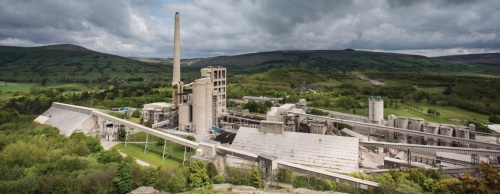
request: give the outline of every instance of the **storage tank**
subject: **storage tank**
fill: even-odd
[[[421,131],[422,127],[422,124],[425,122],[424,119],[418,118],[410,118],[411,127],[408,128],[415,131]]]
[[[310,124],[309,128],[311,133],[316,134],[325,134],[327,129],[327,127],[324,123],[320,122],[314,122]]]
[[[378,95],[376,99],[372,96],[368,98],[369,110],[369,119],[370,123],[374,124],[383,125],[384,117],[384,109],[383,100]]]
[[[424,128],[425,130],[425,132],[433,134],[438,134],[439,126],[439,124],[437,123],[430,122],[426,123]],[[437,138],[432,138],[428,137],[426,138],[427,144],[428,145],[438,145],[438,141]]]
[[[395,127],[397,128],[408,129],[409,118],[407,117],[401,117],[401,116],[397,118],[395,123]]]
[[[185,103],[179,105],[179,119],[178,117],[179,125],[179,130],[182,131],[188,131],[188,126],[192,119],[191,118],[191,107],[189,104]]]
[[[397,116],[393,115],[389,115],[388,118],[388,126],[391,127],[395,127],[395,122],[397,118]]]
[[[195,129],[195,133],[199,135],[202,134],[208,134],[210,128],[212,124],[213,108],[212,100],[213,92],[213,85],[210,78],[202,78],[194,81],[192,88],[193,92],[192,114],[193,116],[192,121],[193,119],[193,128]]]

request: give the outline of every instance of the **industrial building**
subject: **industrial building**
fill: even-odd
[[[388,155],[394,153],[397,157],[383,157],[381,162],[387,161],[388,167],[411,165],[411,161],[417,161],[416,166],[428,168],[439,160],[455,165],[466,165],[469,159],[474,166],[481,160],[489,160],[478,156],[500,156],[500,145],[487,142],[475,141],[475,127],[471,125],[467,127],[426,122],[422,119],[389,115],[388,119],[384,120],[383,100],[379,97],[368,97],[369,115],[365,117],[330,111],[328,117],[308,114],[309,110],[305,99],[300,99],[297,104],[285,104],[270,109],[264,117],[250,115],[246,112],[236,113],[228,111],[226,105],[226,69],[222,67],[208,67],[201,69],[201,78],[195,80],[191,83],[186,84],[181,81],[180,66],[180,16],[176,12],[175,17],[172,92],[172,103],[160,102],[145,104],[142,110],[144,122],[151,123],[154,129],[108,115],[100,110],[57,103],[37,118],[37,122],[58,127],[64,135],[68,136],[77,131],[104,137],[108,140],[116,138],[115,126],[123,126],[128,134],[139,131],[179,144],[196,149],[196,156],[191,157],[216,163],[219,169],[231,164],[231,158],[238,158],[251,167],[260,166],[264,176],[268,178],[279,168],[292,170],[340,182],[345,182],[363,189],[378,187],[377,183],[346,176],[345,173],[359,172],[363,157],[360,149],[388,151]],[[192,142],[178,136],[180,132],[184,135],[196,135],[199,142]],[[220,134],[216,139],[220,142],[211,141],[209,134],[213,132]],[[339,129],[339,124],[351,125],[353,130]],[[148,140],[146,137],[145,154],[147,150]],[[169,129],[179,133],[166,133]],[[110,122],[113,129],[107,131]],[[373,134],[377,139],[371,139]]]
[[[167,103],[163,102],[147,104],[144,105],[143,112],[144,121],[149,121],[156,125],[154,126],[172,129],[176,126],[179,126],[176,129],[182,132],[189,132],[198,135],[208,135],[210,129],[213,125],[217,125],[217,117],[221,115],[226,114],[227,110],[226,105],[226,69],[222,67],[208,67],[201,69],[201,78],[195,80],[191,83],[185,84],[181,81],[180,68],[180,15],[176,13],[175,18],[174,41],[173,76],[172,85],[172,103]]]

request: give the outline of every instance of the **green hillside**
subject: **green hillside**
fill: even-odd
[[[29,82],[40,82],[43,78],[50,82],[86,82],[98,80],[102,80],[127,79],[131,78],[142,79],[147,78],[166,79],[171,74],[166,72],[170,69],[164,65],[158,64],[141,62],[114,55],[106,54],[97,52],[78,46],[65,44],[67,45],[53,45],[49,46],[25,48],[21,47],[12,47],[0,46],[0,79],[6,81]]]
[[[402,54],[364,51],[357,51],[350,49],[345,50],[321,50],[299,51],[277,51],[256,53],[232,56],[224,56],[200,59],[193,63],[192,66],[206,66],[210,65],[214,66],[219,65],[231,68],[238,72],[245,73],[264,72],[271,69],[278,68],[302,68],[318,70],[322,71],[327,70],[346,72],[356,71],[369,72],[426,72],[450,74],[500,75],[500,67],[481,64],[469,64],[460,62],[448,61],[423,56]]]
[[[479,64],[500,65],[500,53],[482,53],[480,54],[476,54],[456,55],[436,57],[435,56],[436,59],[443,60],[459,62],[474,64]]]

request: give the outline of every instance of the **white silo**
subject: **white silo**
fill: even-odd
[[[193,124],[193,128],[195,128],[195,133],[199,135],[202,134],[208,134],[210,128],[212,124],[213,106],[213,85],[210,78],[208,76],[207,78],[203,78],[195,80],[192,86],[193,96],[192,108],[192,112],[193,118],[192,117]]]
[[[381,97],[379,95],[376,99],[372,96],[368,98],[369,110],[369,119],[370,123],[374,124],[383,125],[384,123],[384,110],[383,99],[379,98]]]

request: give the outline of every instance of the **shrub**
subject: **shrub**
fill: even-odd
[[[218,175],[218,172],[214,164],[210,162],[206,167],[207,173],[210,179],[211,178],[212,178]]]
[[[262,181],[259,170],[255,168],[251,170],[250,179],[250,185],[258,189],[262,188],[263,187],[262,182]]]
[[[234,185],[250,185],[250,181],[249,183],[250,177],[250,171],[245,169],[240,168],[228,167],[227,170],[227,175],[226,182],[230,183]]]
[[[217,184],[226,182],[225,181],[225,178],[224,177],[220,175],[217,175],[215,176],[210,179],[213,184]]]
[[[200,160],[196,160],[195,162],[191,163],[189,170],[190,171],[189,178],[189,184],[190,188],[196,188],[203,187],[211,185],[209,181],[209,178],[206,171],[204,162]]]
[[[121,162],[119,166],[113,179],[113,182],[116,188],[119,193],[127,193],[131,191],[132,191],[133,187],[132,172],[131,174],[130,166],[129,166],[125,163]]]
[[[174,193],[186,191],[187,190],[187,186],[185,177],[183,176],[182,171],[181,169],[178,169],[172,177],[168,180],[167,185],[167,190]]]
[[[276,178],[278,182],[287,183],[291,183],[292,179],[292,178],[291,174],[292,175],[291,171],[284,169],[279,169],[277,174]]]
[[[309,188],[308,179],[308,178],[303,176],[299,176],[297,177],[293,180],[292,184],[294,188]]]

